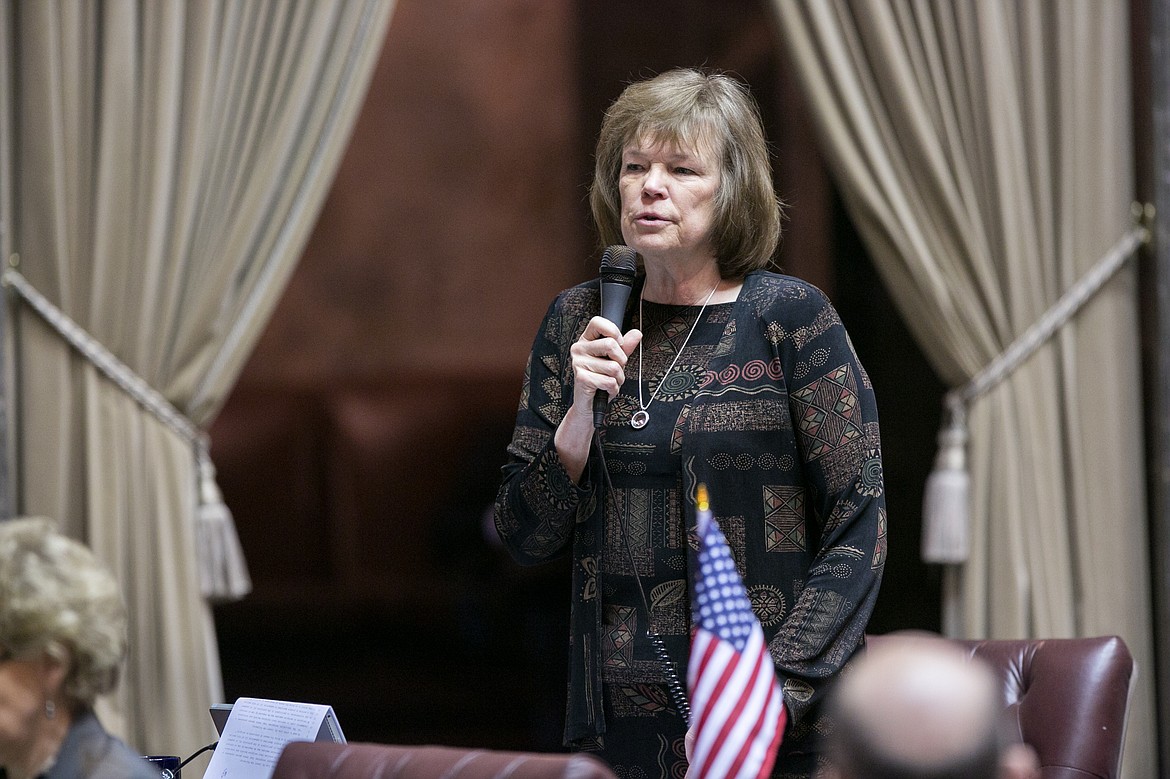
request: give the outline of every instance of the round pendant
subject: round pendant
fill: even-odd
[[[630,425],[635,429],[641,429],[648,423],[650,418],[648,413],[645,409],[641,409],[633,414],[630,419]]]

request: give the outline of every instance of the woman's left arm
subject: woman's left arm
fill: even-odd
[[[829,682],[861,645],[877,596],[886,558],[886,509],[877,408],[873,389],[835,309],[819,291],[798,302],[807,326],[799,338],[792,337],[781,359],[788,382],[788,403],[802,469],[809,565],[796,600],[770,642],[793,721],[823,698]]]

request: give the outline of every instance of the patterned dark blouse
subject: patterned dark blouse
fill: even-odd
[[[729,542],[775,661],[790,717],[774,776],[808,776],[814,771],[818,737],[829,728],[820,708],[829,682],[860,647],[878,591],[886,553],[886,524],[876,406],[871,387],[835,310],[819,290],[797,279],[761,271],[748,274],[736,303],[709,306],[670,374],[663,377],[700,309],[645,304],[643,404],[658,386],[648,427],[635,431],[627,423],[638,406],[638,354],[629,362],[623,392],[608,406],[602,453],[593,452],[580,485],[573,484],[555,452],[552,436],[571,402],[573,384],[569,349],[600,306],[596,280],[565,291],[550,306],[533,346],[494,516],[499,534],[517,561],[533,565],[571,550],[574,558],[566,745],[598,752],[625,776],[678,777],[686,770],[680,741],[686,727],[670,698],[667,667],[656,657],[646,630],[661,635],[676,675],[685,679],[690,623],[686,576],[693,563],[694,487],[701,482],[709,487],[713,512]],[[622,330],[638,325],[639,276]]]

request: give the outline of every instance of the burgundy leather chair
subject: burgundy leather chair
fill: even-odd
[[[969,655],[988,663],[1002,680],[1003,703],[1022,740],[1037,752],[1043,779],[1115,779],[1120,773],[1134,661],[1124,641],[1116,636],[1087,638],[1014,640],[959,640]],[[873,647],[884,637],[868,636],[866,641]]]
[[[971,655],[992,666],[1002,681],[1003,702],[1021,740],[1036,749],[1043,779],[1116,779],[1120,772],[1134,663],[1128,648],[1118,636],[1091,638],[957,641]],[[585,755],[563,755],[481,750],[439,746],[316,743],[289,743],[277,763],[272,779],[366,779],[370,777],[413,779],[617,779],[600,761]],[[869,636],[867,640],[872,647],[883,640],[883,636]]]
[[[284,748],[274,770],[273,779],[452,779],[618,779],[601,761],[588,755],[547,754],[460,748],[444,746],[407,746],[364,743],[338,744],[330,742],[292,742]]]

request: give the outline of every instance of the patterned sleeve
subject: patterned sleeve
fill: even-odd
[[[818,289],[806,287],[810,294],[798,300],[785,300],[790,328],[778,352],[789,387],[789,408],[804,476],[811,563],[792,607],[769,644],[783,678],[786,703],[797,721],[825,696],[826,682],[842,668],[861,643],[876,600],[886,557],[886,516],[877,407],[872,387],[837,312]]]
[[[532,348],[525,373],[514,433],[508,449],[508,462],[502,467],[503,479],[494,504],[494,519],[499,536],[517,563],[531,565],[551,559],[568,550],[579,514],[590,504],[590,463],[579,486],[570,478],[555,449],[552,437],[572,401],[572,380],[569,348],[580,335],[591,315],[586,312],[597,310],[597,293],[586,287],[576,287],[563,293],[552,303],[543,320]]]

